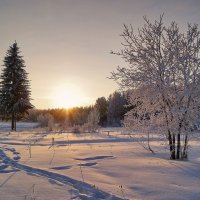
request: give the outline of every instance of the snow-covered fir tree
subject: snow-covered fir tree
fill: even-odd
[[[21,119],[27,111],[29,109],[33,108],[33,106],[30,102],[30,87],[28,78],[28,74],[25,69],[25,63],[21,55],[20,54],[19,48],[17,44],[17,42],[15,42],[8,50],[4,59],[4,67],[2,71],[1,77],[0,88],[0,110],[2,118],[7,120],[11,118],[11,128],[12,130],[16,130],[16,120]]]

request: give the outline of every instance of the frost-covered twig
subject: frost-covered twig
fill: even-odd
[[[80,170],[83,183],[84,181],[85,183],[84,178],[82,168],[82,164],[80,162],[79,167],[80,165]]]

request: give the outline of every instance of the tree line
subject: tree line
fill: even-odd
[[[121,92],[116,91],[107,98],[103,97],[98,98],[96,101],[94,105],[81,107],[77,107],[66,109],[62,108],[52,109],[33,109],[28,111],[28,116],[27,114],[26,121],[38,122],[38,117],[42,115],[44,116],[48,114],[50,114],[54,119],[56,123],[66,124],[66,126],[70,126],[72,127],[78,125],[82,125],[86,123],[87,123],[88,117],[91,112],[95,109],[97,111],[99,119],[98,125],[103,127],[110,126],[121,126],[124,115],[128,110],[128,107],[126,107],[127,103],[126,94]]]

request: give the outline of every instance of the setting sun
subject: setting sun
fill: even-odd
[[[59,108],[69,108],[78,106],[85,105],[90,103],[90,98],[85,95],[81,90],[80,88],[74,85],[68,84],[66,85],[64,85],[56,87],[51,97],[53,101],[54,107]]]

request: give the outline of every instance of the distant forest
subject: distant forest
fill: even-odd
[[[124,114],[130,109],[127,105],[127,101],[126,94],[122,92],[118,92],[116,91],[107,98],[103,97],[98,98],[96,101],[94,105],[82,107],[76,107],[67,109],[63,108],[49,109],[35,109],[29,110],[29,112],[25,120],[31,122],[35,122],[40,121],[42,117],[45,118],[45,115],[48,119],[50,115],[51,116],[53,117],[55,122],[58,123],[73,127],[73,126],[80,125],[87,123],[88,117],[90,112],[95,109],[97,110],[99,117],[99,125],[103,127],[110,126],[121,126],[121,122],[124,118]]]

